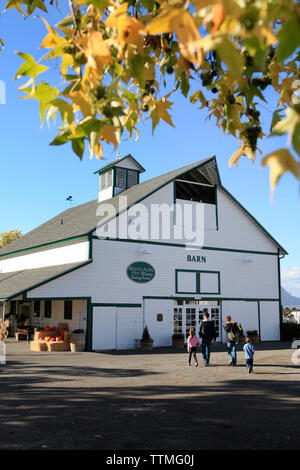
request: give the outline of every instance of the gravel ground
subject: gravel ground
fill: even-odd
[[[27,343],[23,342],[18,343],[9,338],[7,345],[7,364],[0,367],[0,450],[68,449],[87,450],[135,450],[262,449],[300,449],[300,405],[300,366],[294,365],[291,360],[292,351],[288,343],[260,343],[256,349],[254,374],[248,374],[244,362],[243,351],[238,351],[238,367],[229,367],[225,346],[220,344],[213,346],[210,367],[205,368],[199,355],[199,367],[187,367],[187,352],[178,349],[162,348],[147,352],[133,351],[98,353],[55,353],[31,352]]]

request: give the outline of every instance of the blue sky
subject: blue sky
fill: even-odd
[[[90,160],[87,153],[81,162],[68,146],[53,147],[48,144],[57,133],[55,127],[49,129],[46,123],[41,129],[38,104],[35,100],[21,100],[18,88],[22,82],[13,80],[15,73],[22,62],[16,54],[16,50],[33,54],[38,59],[45,51],[37,49],[46,33],[44,24],[37,15],[26,20],[14,11],[8,11],[0,17],[0,36],[5,40],[5,50],[0,56],[0,79],[6,83],[6,104],[0,104],[1,144],[0,219],[0,232],[17,229],[25,233],[67,208],[66,197],[72,195],[75,205],[97,198],[98,180],[93,172],[117,157],[108,145],[104,153],[105,160]],[[206,114],[178,94],[170,100],[177,104],[171,113],[175,129],[162,122],[152,137],[151,121],[146,121],[140,128],[140,138],[136,141],[122,141],[119,150],[122,156],[130,153],[147,169],[142,178],[147,179],[210,156],[216,155],[223,184],[286,249],[289,254],[281,261],[282,273],[282,284],[294,295],[300,296],[300,236],[299,185],[292,176],[286,175],[280,181],[274,196],[274,203],[270,203],[269,169],[260,167],[260,155],[254,164],[246,158],[241,159],[237,168],[228,169],[228,160],[239,145],[234,139],[223,134],[212,121],[205,121]],[[261,140],[260,147],[264,154],[286,145],[286,137]],[[265,127],[268,129],[276,96],[268,92],[268,103],[260,109]],[[68,11],[59,13],[53,8],[48,17],[51,25]],[[42,79],[54,80],[52,84],[58,83],[55,73],[44,73]]]

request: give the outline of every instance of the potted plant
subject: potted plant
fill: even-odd
[[[259,335],[257,330],[248,330],[247,333],[247,337],[249,337],[252,343],[258,343],[259,341]]]
[[[143,349],[152,349],[153,345],[153,340],[151,337],[147,326],[146,325],[143,331],[142,339],[140,341],[140,347]]]
[[[172,336],[172,346],[175,347],[179,348],[184,347],[184,334],[182,333],[174,333]]]

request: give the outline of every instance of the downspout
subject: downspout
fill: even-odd
[[[280,263],[280,259],[283,259],[285,255],[283,254],[280,258],[280,251],[278,248],[278,256],[277,260],[278,264],[278,280],[279,298],[279,312],[280,330],[280,342],[282,339],[282,322],[283,324],[282,317],[282,305],[281,286],[281,282]]]

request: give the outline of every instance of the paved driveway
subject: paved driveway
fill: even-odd
[[[213,347],[211,366],[205,369],[202,364],[197,368],[187,366],[187,354],[182,350],[160,349],[149,352],[136,351],[103,353],[54,353],[30,352],[27,343],[17,343],[9,338],[7,346],[7,364],[0,369],[0,449],[123,449],[195,450],[200,449],[300,449],[299,425],[300,421],[300,368],[291,362],[292,351],[287,343],[262,343],[258,346],[255,361],[254,374],[250,375],[246,372],[242,350],[238,354],[239,365],[235,368],[229,366],[223,344]]]

